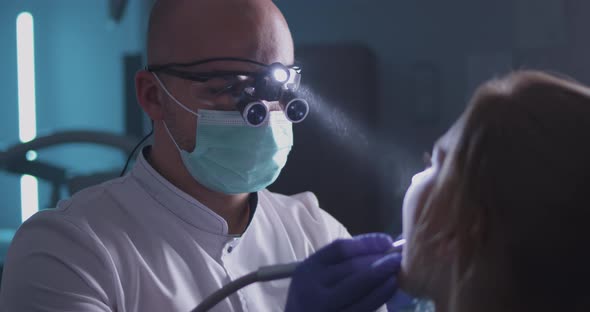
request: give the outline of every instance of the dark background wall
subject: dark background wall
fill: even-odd
[[[0,1],[0,111],[0,151],[19,142],[18,127],[18,107],[16,29],[17,16],[24,11],[30,12],[34,19],[37,111],[37,136],[57,131],[79,129],[108,131],[123,134],[125,128],[124,119],[124,97],[125,89],[123,55],[140,52],[143,46],[142,1],[131,1],[123,18],[119,23],[112,21],[107,1],[39,0],[23,1]],[[121,166],[125,156],[111,150],[89,146],[67,146],[39,152],[39,159],[69,168],[71,173],[84,173]],[[3,258],[6,246],[15,230],[21,223],[21,201],[20,176],[0,171],[0,259]],[[41,209],[50,206],[51,186],[44,181],[39,181],[39,205]]]
[[[323,1],[301,0],[297,1],[281,0],[275,2],[283,10],[290,25],[297,45],[323,45],[327,43],[353,42],[365,46],[376,54],[379,93],[377,103],[370,99],[355,104],[377,112],[378,145],[385,146],[371,165],[379,167],[380,210],[388,231],[399,232],[401,228],[399,214],[404,193],[411,176],[422,167],[422,153],[430,150],[433,143],[461,113],[475,87],[480,83],[494,76],[503,74],[512,69],[531,68],[554,71],[566,74],[586,83],[590,83],[590,44],[587,33],[590,28],[590,2],[582,0],[506,0],[484,1],[457,0],[451,1],[424,0],[412,1],[363,1],[331,0]],[[369,223],[371,228],[379,228],[379,217],[374,217]],[[363,207],[337,207],[341,209],[359,210]]]
[[[590,27],[590,2],[583,0],[506,0],[484,1],[458,0],[449,1],[429,0],[403,1],[380,0],[368,1],[346,0],[276,0],[290,24],[300,59],[307,59],[308,67],[304,77],[329,104],[320,114],[335,115],[311,120],[297,127],[296,149],[285,175],[275,186],[278,190],[293,193],[307,189],[316,192],[322,205],[341,220],[355,233],[376,230],[399,232],[401,200],[411,177],[422,165],[422,155],[461,113],[473,89],[482,81],[515,68],[536,68],[561,72],[590,84],[590,46],[586,32]],[[18,142],[16,94],[15,20],[20,11],[29,10],[36,19],[38,124],[39,133],[78,128],[104,130],[123,134],[126,128],[125,105],[136,105],[125,99],[125,55],[142,53],[145,42],[144,33],[151,1],[131,0],[119,24],[110,21],[108,7],[104,1],[38,0],[25,2],[3,1],[0,5],[0,87],[2,95],[0,149]],[[52,158],[79,171],[122,166],[123,156],[80,146],[75,153],[70,150],[56,151],[39,157]],[[20,196],[18,177],[0,173],[1,194],[0,228],[8,234],[20,224]],[[324,157],[326,165],[309,171],[313,184],[292,176],[293,172],[309,170],[314,150]],[[346,129],[359,129],[360,135],[343,132],[339,119],[350,120]],[[42,208],[48,193],[46,186],[41,185],[40,201]],[[102,162],[87,162],[100,152]],[[328,150],[323,142],[334,144]]]

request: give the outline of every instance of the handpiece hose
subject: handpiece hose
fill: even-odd
[[[206,312],[223,300],[240,289],[254,283],[282,279],[291,277],[297,267],[302,262],[293,262],[293,263],[268,266],[262,267],[255,271],[227,284],[217,291],[212,294],[203,301],[194,309],[190,312]],[[391,249],[387,253],[401,252],[402,248],[405,243],[405,239],[401,239],[394,242]]]
[[[275,280],[291,277],[297,266],[301,262],[296,262],[292,263],[262,267],[255,272],[246,275],[226,285],[208,297],[191,312],[204,312],[208,311],[224,299],[240,289],[255,282],[259,282]]]

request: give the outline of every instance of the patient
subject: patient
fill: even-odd
[[[590,89],[577,83],[538,72],[525,71],[514,73],[502,79],[491,81],[480,87],[463,115],[435,145],[431,161],[425,170],[415,176],[404,201],[404,234],[407,239],[402,267],[402,283],[405,290],[414,295],[433,300],[437,312],[538,311],[590,311],[590,129]]]

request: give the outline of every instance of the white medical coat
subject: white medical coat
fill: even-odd
[[[39,212],[24,223],[17,232],[8,252],[0,297],[0,310],[20,312],[29,311],[77,311],[102,312],[191,311],[204,298],[229,282],[255,270],[262,266],[302,260],[323,246],[338,238],[349,237],[347,230],[329,214],[319,208],[317,199],[311,192],[286,197],[266,190],[258,192],[255,212],[247,229],[241,237],[228,235],[228,225],[224,219],[167,181],[154,170],[141,154],[129,175],[79,192],[70,199],[59,203],[57,208]],[[290,280],[287,279],[250,285],[217,305],[212,311],[283,311]]]

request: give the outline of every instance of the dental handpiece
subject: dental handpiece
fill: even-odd
[[[394,253],[401,253],[406,242],[406,239],[402,239],[404,238],[397,240],[392,243],[392,247],[386,252],[387,254]]]

